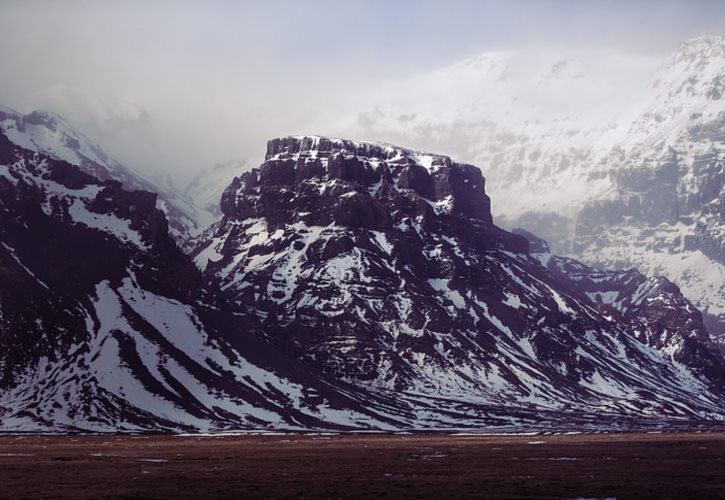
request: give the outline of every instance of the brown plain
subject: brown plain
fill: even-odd
[[[429,434],[399,435],[286,435],[206,437],[186,436],[0,436],[0,498],[190,498],[354,498],[363,497],[412,498],[648,498],[725,498],[725,433],[673,433],[651,434],[607,434],[488,436]]]

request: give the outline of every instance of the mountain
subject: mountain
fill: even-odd
[[[686,294],[708,314],[711,331],[716,335],[725,333],[725,170],[723,166],[725,137],[725,102],[722,98],[722,84],[725,80],[725,37],[696,39],[684,45],[665,63],[651,85],[650,99],[627,131],[627,142],[622,142],[621,150],[613,149],[603,163],[614,166],[608,173],[613,188],[608,196],[592,200],[579,211],[571,243],[571,253],[597,265],[634,265],[648,274],[662,274],[676,281]]]
[[[101,180],[62,160],[19,147],[0,132],[0,347],[0,431],[161,431],[243,429],[361,428],[385,425],[385,419],[377,419],[354,401],[303,371],[297,362],[281,353],[253,331],[253,326],[228,310],[214,288],[207,286],[199,271],[169,235],[167,222],[154,193],[126,190],[117,180]]]
[[[414,146],[436,147],[480,166],[486,175],[495,220],[504,227],[527,227],[548,240],[556,254],[568,255],[594,267],[624,269],[635,267],[647,275],[663,275],[678,285],[686,297],[704,312],[707,327],[713,336],[725,335],[725,268],[724,181],[725,101],[722,90],[725,80],[725,36],[708,36],[687,41],[656,69],[650,59],[599,52],[547,53],[501,52],[485,54],[426,74],[418,75],[374,97],[383,104],[370,104],[371,108],[351,115],[346,130],[358,137],[392,137]]]
[[[191,259],[178,248],[154,193],[128,190],[117,180],[96,178],[66,161],[19,146],[0,133],[0,391],[0,431],[131,431],[486,429],[496,430],[708,427],[724,420],[725,369],[695,310],[672,283],[598,272],[571,260],[552,256],[534,236],[509,233],[494,225],[480,169],[447,158],[388,145],[312,137],[270,140],[266,163],[234,180],[222,195],[222,219],[205,232]]]
[[[255,319],[270,341],[291,357],[303,360],[313,374],[350,384],[359,390],[393,392],[397,401],[412,404],[420,423],[433,418],[442,426],[463,426],[462,408],[489,408],[510,416],[535,412],[541,419],[620,418],[722,419],[725,399],[725,363],[705,331],[700,314],[667,280],[650,280],[637,273],[600,272],[569,259],[551,257],[541,243],[494,226],[481,170],[445,157],[389,145],[312,136],[276,138],[268,143],[265,163],[235,179],[222,195],[221,207],[224,217],[207,231],[193,254],[196,264],[240,314]],[[449,413],[434,402],[442,400],[457,411]]]
[[[0,107],[0,129],[11,142],[26,149],[44,154],[56,159],[65,161],[78,166],[85,172],[101,180],[113,179],[119,181],[128,189],[149,191],[158,193],[157,204],[166,214],[171,233],[182,246],[191,238],[197,235],[214,220],[214,216],[206,210],[201,209],[175,190],[121,164],[107,155],[100,147],[76,130],[61,117],[52,113],[35,111],[26,115],[5,107]]]

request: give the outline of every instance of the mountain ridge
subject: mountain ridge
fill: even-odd
[[[676,344],[670,352],[652,347],[651,338],[685,338],[675,326],[686,301],[666,310],[675,323],[655,323],[642,316],[642,340],[620,327],[587,296],[563,287],[534,254],[536,243],[494,227],[480,169],[444,157],[388,146],[313,138],[286,138],[270,141],[268,162],[231,183],[223,198],[225,218],[207,231],[194,256],[201,275],[168,234],[165,218],[152,193],[125,191],[119,181],[100,181],[66,162],[16,146],[0,134],[0,271],[14,280],[0,282],[0,332],[3,345],[0,427],[3,431],[187,431],[481,429],[512,432],[527,429],[649,429],[717,426],[722,420],[722,384],[716,361],[702,355],[703,338]],[[287,267],[268,266],[275,255]]]
[[[0,427],[4,432],[110,432],[248,429],[367,428],[371,422],[385,426],[386,417],[378,418],[351,399],[312,377],[250,330],[254,328],[228,310],[170,236],[163,211],[156,208],[154,193],[124,190],[118,180],[101,181],[65,162],[15,146],[0,132],[0,271],[4,278],[0,283]]]
[[[156,193],[126,190],[137,186],[161,189],[150,180],[123,176],[123,168],[51,115],[39,113],[21,116],[0,108],[0,125],[11,137],[0,136],[0,270],[7,279],[0,287],[0,333],[3,339],[0,427],[5,430],[143,430],[320,429],[367,430],[483,428],[515,430],[538,428],[599,429],[715,425],[723,420],[725,368],[698,312],[671,282],[631,270],[605,271],[553,253],[533,234],[498,228],[487,189],[491,186],[478,167],[440,155],[385,143],[314,136],[289,136],[269,140],[265,162],[235,178],[220,194],[219,220],[194,240]],[[622,220],[637,233],[626,242],[647,240],[642,251],[716,259],[720,252],[718,182],[722,170],[719,121],[695,116],[685,129],[688,152],[666,140],[654,148],[612,153],[617,169],[587,172],[585,178],[607,195],[584,207],[576,219],[577,240],[566,244],[591,261],[612,262],[616,255],[605,250],[628,232],[615,233]],[[553,166],[543,159],[536,172],[559,178],[532,191],[567,197],[550,187],[563,179],[568,165]],[[561,77],[578,79],[583,67],[575,61],[554,65],[542,89]],[[626,267],[634,252],[625,243],[618,267]],[[642,129],[659,121],[655,114],[643,115]],[[688,118],[686,109],[675,102],[673,112]],[[517,136],[506,136],[503,143],[516,143]],[[409,113],[401,123],[417,123]],[[494,177],[494,184],[516,180]],[[549,231],[543,211],[541,229]]]

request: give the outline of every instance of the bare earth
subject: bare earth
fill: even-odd
[[[598,434],[514,436],[426,435],[295,435],[203,437],[158,436],[0,436],[0,497],[54,498],[58,497],[245,498],[293,497],[310,498],[369,497],[459,498],[464,497],[497,498],[725,498],[725,433],[668,433],[660,434]]]

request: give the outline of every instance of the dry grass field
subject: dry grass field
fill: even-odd
[[[0,436],[0,498],[278,498],[359,498],[372,497],[403,498],[639,498],[725,498],[725,433],[685,433],[633,434],[607,434],[488,436],[429,434],[409,435],[269,435],[212,437],[190,436]]]

